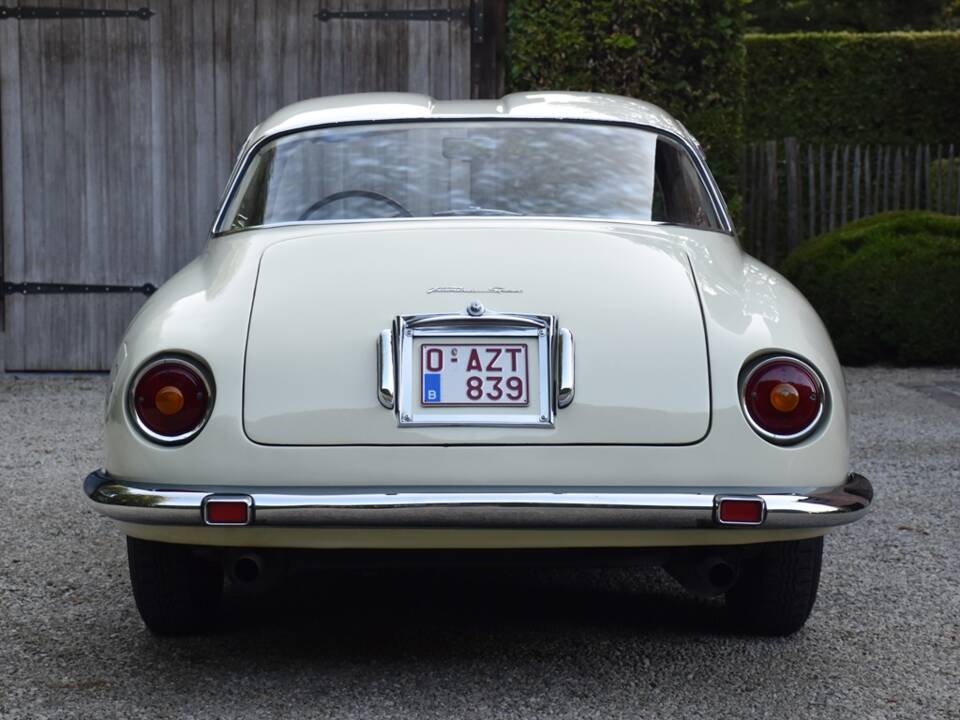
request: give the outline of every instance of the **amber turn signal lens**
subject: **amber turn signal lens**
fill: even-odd
[[[162,387],[156,394],[155,399],[155,405],[158,411],[164,415],[174,415],[184,408],[184,398],[183,394],[179,388],[170,385]]]
[[[777,410],[784,413],[788,413],[794,411],[797,407],[800,400],[800,396],[796,387],[790,383],[782,382],[776,385],[771,391],[770,396],[771,405]]]

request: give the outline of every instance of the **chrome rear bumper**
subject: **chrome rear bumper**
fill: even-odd
[[[202,511],[204,500],[221,497],[250,499],[250,525],[284,527],[547,528],[590,529],[697,529],[725,527],[716,514],[720,498],[762,499],[766,511],[762,523],[751,526],[766,529],[799,529],[837,526],[855,521],[868,511],[874,492],[868,479],[852,473],[841,486],[814,489],[704,487],[692,488],[469,488],[355,488],[183,487],[125,482],[98,470],[85,478],[84,491],[100,514],[129,523],[187,526],[204,525]]]

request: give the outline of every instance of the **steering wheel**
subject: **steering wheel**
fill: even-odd
[[[373,191],[355,189],[337,192],[329,195],[312,204],[303,212],[299,218],[300,221],[308,220],[315,212],[332,203],[354,197],[364,198],[387,204],[398,211],[399,216],[406,217],[412,217],[412,215],[405,207],[395,200],[383,194]]]

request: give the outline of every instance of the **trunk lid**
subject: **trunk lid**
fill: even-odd
[[[688,257],[669,228],[593,222],[463,218],[446,220],[346,224],[311,228],[307,235],[273,244],[263,251],[250,321],[244,376],[243,423],[249,439],[271,445],[523,444],[689,444],[704,438],[710,426],[710,381],[702,312]],[[461,312],[475,299],[496,312],[554,315],[574,335],[576,346],[576,396],[571,406],[558,411],[554,428],[504,427],[398,427],[396,415],[378,404],[376,339],[400,315]]]

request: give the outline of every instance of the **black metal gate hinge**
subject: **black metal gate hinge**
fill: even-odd
[[[0,6],[0,20],[9,19],[23,20],[32,19],[42,20],[49,19],[114,18],[136,18],[147,21],[155,14],[150,8],[144,7],[134,10],[79,8],[47,7],[38,6],[20,7]]]
[[[154,293],[157,287],[150,283],[139,285],[106,285],[66,283],[4,282],[4,295],[20,294],[24,295],[37,294],[113,294],[138,293],[148,296]]]
[[[467,20],[469,16],[468,10],[443,8],[439,9],[380,10],[354,11],[336,11],[321,9],[314,17],[323,22],[336,19],[374,20],[440,21]]]

